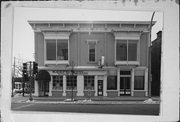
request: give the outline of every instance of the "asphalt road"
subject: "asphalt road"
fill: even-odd
[[[83,104],[85,105],[75,104],[45,104],[27,103],[12,103],[12,105],[11,107],[13,111],[35,111],[52,112],[61,112],[86,113],[91,113],[114,114],[124,114],[141,115],[158,115],[159,113],[159,104],[127,104],[109,105],[91,105]]]

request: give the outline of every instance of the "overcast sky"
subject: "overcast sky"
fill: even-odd
[[[77,9],[69,9],[49,8],[32,8],[16,7],[14,11],[14,21],[13,42],[13,56],[14,56],[21,59],[28,60],[34,60],[34,35],[33,31],[31,27],[28,23],[27,21],[30,20],[46,20],[71,21],[122,21],[150,21],[153,12],[149,12],[141,11],[143,12],[137,11],[129,11],[101,10],[97,10]],[[152,39],[153,41],[156,37],[156,33],[161,30],[162,30],[162,22],[163,14],[160,12],[156,12],[154,16],[154,21],[158,22],[153,26],[152,31]]]

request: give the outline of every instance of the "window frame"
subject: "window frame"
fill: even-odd
[[[44,64],[69,64],[69,57],[70,53],[69,55],[70,51],[69,42],[69,38],[45,38],[44,41]],[[68,60],[57,60],[57,42],[60,41],[62,41],[60,40],[67,41],[68,45]],[[49,40],[54,40],[56,44],[56,60],[47,60],[47,41]]]
[[[86,90],[95,90],[95,76],[94,75],[84,75],[84,91],[86,91]],[[93,85],[94,85],[93,87],[91,87],[91,89],[88,89],[88,83],[87,83],[87,86],[85,86],[85,81],[89,82],[92,81],[92,79],[91,78],[88,78],[88,77],[93,77]],[[85,77],[87,77],[87,79],[85,79]],[[90,83],[91,84],[91,83]],[[93,88],[93,89],[92,89]]]
[[[76,82],[76,86],[74,86],[74,84],[73,84],[73,89],[75,91],[77,90],[77,76],[76,75],[73,75],[73,76],[72,75],[68,75],[66,76],[66,91],[72,90],[71,82],[70,82],[70,86],[69,86],[69,83],[68,84],[69,80],[68,80],[68,77],[73,77],[73,80],[75,79]],[[70,88],[69,88],[70,87]]]
[[[97,40],[87,40],[88,48],[88,63],[96,63],[96,55],[97,45],[96,47],[97,43]],[[95,48],[94,57],[94,61],[90,61],[90,49],[89,51],[90,47],[90,44],[93,43],[94,43],[94,50]]]
[[[138,76],[134,76],[134,90],[137,91],[144,91],[145,89],[145,76],[141,76],[137,75]],[[135,78],[138,77],[142,77],[143,81],[143,89],[139,89],[135,88],[135,83],[136,85]]]
[[[126,38],[116,38],[115,41],[115,65],[123,65],[128,64],[137,65],[141,64],[139,63],[140,57],[140,39],[138,38],[128,38],[130,39]],[[123,61],[118,61],[117,58],[117,42],[122,40],[125,40],[127,45],[127,60]],[[132,40],[136,41],[137,47],[137,48],[136,52],[137,50],[136,55],[136,61],[129,61],[128,58],[128,44],[129,42],[127,41],[132,41]]]
[[[107,78],[107,91],[118,91],[118,83],[117,79],[119,79],[117,77],[119,76],[115,75],[109,75]],[[115,77],[116,83],[116,89],[108,89],[108,77],[113,77],[111,76]]]
[[[52,85],[52,91],[62,91],[63,89],[63,75],[53,75],[52,78],[53,76]],[[58,79],[59,84],[61,84],[60,82],[62,82],[62,87],[61,85],[60,88],[61,89],[54,89],[54,85],[53,85],[55,80],[56,82],[57,84],[57,80]],[[58,78],[57,79],[55,79],[54,81],[54,77]],[[60,79],[59,80],[59,78],[60,78]]]

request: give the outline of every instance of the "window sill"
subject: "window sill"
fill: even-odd
[[[96,91],[94,90],[83,90],[86,91]]]
[[[118,90],[107,90],[107,92],[112,92],[117,91],[118,93]]]
[[[60,90],[52,89],[52,91],[62,91],[64,90]]]
[[[141,92],[145,92],[147,90],[132,90],[134,91]]]
[[[99,64],[96,62],[88,62],[90,61],[86,62],[89,64]]]
[[[125,65],[129,64],[130,65],[139,65],[139,61],[117,61],[116,60],[115,65]]]
[[[69,61],[67,60],[57,61],[53,60],[51,61],[49,60],[45,60],[45,64],[69,64]]]
[[[77,89],[73,89],[74,92],[75,91],[77,91]],[[73,90],[66,90],[67,91],[72,91]]]

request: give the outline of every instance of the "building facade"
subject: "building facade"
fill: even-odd
[[[160,96],[160,86],[161,70],[161,52],[162,36],[162,31],[159,31],[157,34],[157,38],[152,42],[151,51],[151,56],[152,56],[151,60],[151,64],[152,70],[151,69],[152,75],[152,88],[151,86],[152,90],[151,89],[152,93],[152,96]]]
[[[127,96],[148,96],[148,53],[149,31],[150,21],[96,21],[92,22],[84,21],[28,21],[34,31],[35,47],[35,60],[38,64],[39,70],[44,70],[48,71],[51,77],[51,82],[35,81],[35,96],[41,96],[43,91],[46,90],[47,95],[58,97],[64,96],[69,97],[73,94],[75,96],[106,96],[110,97]]]

